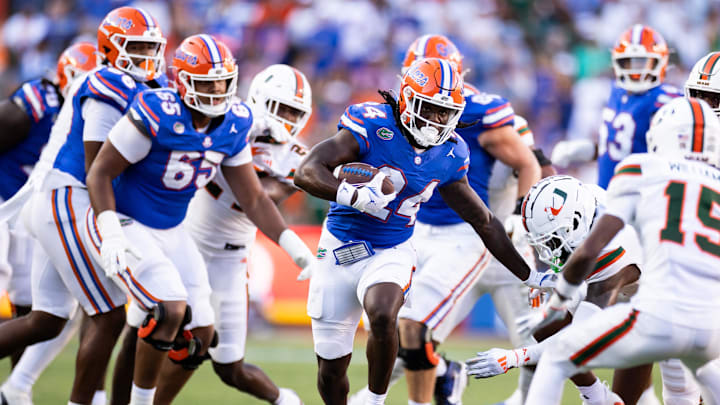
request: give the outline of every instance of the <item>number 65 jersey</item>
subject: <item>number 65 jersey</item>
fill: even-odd
[[[205,186],[215,175],[221,163],[235,166],[251,162],[251,155],[247,143],[247,137],[252,121],[251,113],[245,104],[234,98],[229,112],[223,116],[213,119],[205,132],[198,131],[194,128],[189,108],[184,105],[176,91],[170,89],[146,90],[137,96],[126,115],[135,126],[151,140],[148,152],[139,160],[126,169],[114,183],[117,211],[130,217],[151,228],[166,229],[179,225],[185,217],[188,205],[196,190]]]
[[[338,128],[350,131],[356,139],[360,147],[360,161],[377,167],[391,179],[398,195],[379,213],[372,215],[332,202],[327,218],[327,228],[337,238],[343,241],[356,240],[364,240],[370,242],[373,247],[386,248],[395,246],[409,239],[412,234],[417,212],[421,203],[428,201],[436,187],[441,187],[461,179],[467,174],[469,160],[468,146],[463,139],[455,134],[444,143],[428,149],[418,154],[402,133],[393,116],[393,109],[389,104],[363,103],[349,106],[339,121]]]
[[[707,314],[720,308],[720,170],[701,162],[673,158],[652,154],[634,154],[619,163],[608,189],[608,201],[606,213],[620,218],[627,224],[633,225],[638,232],[644,249],[644,265],[638,293],[632,298],[634,308],[673,322],[695,328],[718,328],[707,324]]]

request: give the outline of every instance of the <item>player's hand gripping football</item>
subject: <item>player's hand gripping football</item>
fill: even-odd
[[[111,210],[105,210],[97,216],[97,222],[102,241],[100,250],[103,269],[109,278],[124,270],[127,266],[127,253],[131,254],[138,260],[142,259],[141,253],[127,241],[124,234],[119,220],[115,212]]]
[[[397,191],[385,195],[382,191],[383,180],[387,177],[384,173],[378,171],[369,182],[363,185],[353,185],[343,181],[338,187],[338,198],[337,200],[340,204],[344,199],[339,196],[344,195],[351,195],[356,194],[356,198],[349,205],[358,210],[364,212],[371,214],[380,212],[386,206],[397,196]]]

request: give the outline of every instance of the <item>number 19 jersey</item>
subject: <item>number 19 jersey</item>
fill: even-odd
[[[338,128],[350,131],[355,137],[360,147],[360,161],[377,167],[391,179],[398,196],[380,213],[372,215],[332,202],[327,219],[327,228],[334,236],[342,241],[357,240],[364,240],[379,248],[387,248],[395,246],[410,238],[420,204],[430,199],[436,187],[441,187],[461,179],[466,175],[469,163],[469,153],[467,145],[464,140],[455,134],[446,142],[428,149],[421,153],[417,153],[402,133],[393,116],[393,109],[389,104],[363,103],[349,106],[341,118]]]
[[[680,159],[674,159],[652,154],[634,154],[620,162],[608,188],[607,213],[618,217],[637,228],[644,250],[644,266],[638,293],[632,299],[633,307],[672,322],[695,328],[718,328],[706,322],[708,313],[717,313],[720,309],[720,211],[720,170],[704,163]]]
[[[668,85],[661,85],[642,93],[632,93],[613,85],[609,99],[606,106],[602,112],[602,123],[599,129],[598,150],[598,185],[606,189],[618,162],[632,153],[647,153],[646,134],[653,115],[661,107],[672,99],[682,95],[677,89]]]

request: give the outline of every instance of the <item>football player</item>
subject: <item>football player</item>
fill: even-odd
[[[539,259],[549,265],[556,271],[560,271],[568,257],[587,235],[597,214],[604,206],[604,190],[594,185],[584,184],[569,176],[551,176],[534,185],[523,203],[522,220],[527,230],[529,243],[537,250]],[[627,227],[599,253],[594,273],[586,279],[587,289],[585,300],[578,298],[572,309],[573,321],[581,321],[593,313],[614,303],[621,288],[637,280],[640,274],[641,250],[635,234],[631,227]],[[468,361],[469,374],[479,377],[488,377],[506,372],[511,368],[536,364],[544,348],[549,344],[547,338],[555,329],[541,333],[543,342],[514,350],[491,349]],[[584,404],[613,404],[618,397],[591,373],[572,377],[581,393]],[[636,403],[637,397],[631,400],[625,397],[626,403]],[[644,372],[647,377],[649,370],[635,370],[636,373]],[[643,394],[641,390],[634,395]]]
[[[212,301],[216,316],[215,326],[218,334],[218,345],[209,351],[215,371],[225,383],[274,404],[301,404],[300,400],[292,390],[277,387],[261,369],[243,361],[247,331],[248,295],[237,293],[248,289],[247,264],[249,250],[254,242],[257,229],[233,196],[222,173],[218,173],[191,201],[185,223],[205,260],[212,292]],[[312,98],[311,87],[304,74],[291,66],[278,64],[267,67],[252,79],[247,98],[254,120],[250,133],[250,143],[253,165],[264,189],[277,205],[298,190],[292,181],[298,165],[307,152],[295,136],[305,128],[312,111]]]
[[[209,35],[201,34],[186,38],[177,48],[172,62],[177,90],[165,89],[143,91],[134,100],[127,113],[114,127],[88,172],[87,183],[93,208],[87,212],[85,230],[93,245],[92,254],[102,261],[106,273],[127,286],[134,298],[129,310],[128,324],[139,329],[131,404],[171,403],[183,385],[206,357],[207,350],[214,340],[214,316],[210,300],[211,291],[203,258],[186,229],[181,225],[195,191],[206,186],[220,169],[240,207],[262,231],[281,246],[307,274],[314,261],[314,255],[294,232],[287,228],[277,208],[262,187],[253,167],[248,138],[252,117],[249,108],[234,97],[239,70],[227,46]],[[166,355],[176,364],[162,368],[156,396],[153,387]]]
[[[712,360],[720,356],[720,329],[716,321],[720,305],[716,292],[720,286],[715,270],[720,263],[718,243],[711,237],[720,229],[713,213],[715,202],[719,201],[720,157],[717,146],[720,141],[720,124],[711,107],[701,99],[675,99],[658,111],[647,134],[648,154],[632,155],[620,162],[608,189],[608,204],[604,215],[598,219],[589,236],[570,256],[554,293],[543,309],[543,317],[527,324],[530,331],[565,317],[569,302],[583,280],[591,273],[598,253],[628,224],[634,226],[640,236],[647,259],[639,290],[629,303],[613,306],[567,328],[542,356],[528,398],[528,404],[555,404],[560,398],[564,379],[578,372],[594,368],[625,368],[677,357],[691,370],[703,388],[703,399],[709,403],[720,403],[720,365]],[[663,209],[664,215],[658,215],[657,207]]]
[[[69,95],[74,81],[84,73],[96,67],[98,56],[96,45],[86,42],[79,42],[68,47],[60,56],[57,63],[56,76],[53,80],[42,78],[25,82],[11,95],[10,99],[0,103],[0,125],[9,130],[0,143],[0,166],[5,175],[0,183],[0,200],[7,200],[14,197],[12,204],[9,222],[0,221],[0,270],[10,270],[9,279],[0,281],[0,289],[7,289],[16,316],[21,316],[30,312],[32,300],[30,274],[35,243],[28,233],[18,215],[23,202],[28,201],[30,185],[21,188],[27,181],[30,173],[40,158],[41,151],[48,140],[52,126],[65,99]],[[64,347],[76,328],[70,325],[69,330],[63,332],[62,337],[46,342],[47,349],[31,346],[19,361],[19,350],[11,359],[15,367],[0,391],[0,395],[11,404],[22,404],[31,403],[31,388],[39,375],[56,355],[48,355],[48,351],[58,353]],[[78,316],[73,325],[80,325]],[[96,394],[93,399],[103,400]]]
[[[660,107],[681,94],[678,90],[671,86],[663,84],[668,63],[669,53],[667,45],[660,33],[648,26],[636,24],[622,34],[611,52],[612,64],[616,79],[605,107],[602,112],[602,118],[597,145],[588,140],[574,140],[558,142],[552,153],[552,162],[561,167],[566,167],[573,161],[585,162],[597,158],[599,175],[597,184],[606,189],[609,181],[618,162],[632,153],[643,153],[647,151],[645,136],[652,117]]]
[[[325,403],[344,403],[349,389],[346,371],[349,364],[355,330],[364,309],[370,324],[367,351],[369,367],[367,404],[384,404],[391,372],[398,349],[397,315],[409,289],[416,258],[410,239],[420,204],[429,200],[436,188],[450,206],[472,225],[491,251],[520,278],[537,288],[544,281],[551,284],[544,276],[533,273],[513,247],[503,227],[469,185],[466,174],[470,162],[468,147],[462,138],[453,133],[464,109],[463,82],[456,65],[441,59],[429,58],[415,62],[402,77],[398,102],[388,92],[381,92],[386,103],[363,103],[349,106],[340,120],[338,134],[316,145],[301,164],[295,177],[295,185],[316,196],[332,202],[318,246],[318,265],[310,284],[307,313],[311,317],[315,350],[319,363],[318,388]],[[357,161],[379,167],[380,171],[365,186],[356,186],[337,179],[332,172],[342,164]],[[422,347],[411,357],[416,364],[432,360],[421,354],[428,348]],[[386,176],[392,181],[395,190],[387,194],[380,189]]]
[[[103,59],[103,66],[91,71],[73,86],[72,98],[63,104],[46,149],[54,168],[38,179],[39,186],[22,213],[30,234],[37,239],[47,257],[34,257],[33,282],[33,311],[28,315],[0,326],[0,354],[6,354],[6,349],[50,339],[58,334],[79,303],[90,317],[89,330],[78,352],[75,381],[71,395],[71,403],[89,403],[102,377],[114,344],[125,320],[126,293],[101,271],[101,265],[90,256],[90,249],[81,233],[84,216],[89,206],[89,199],[85,184],[85,170],[93,160],[108,131],[128,107],[138,90],[162,85],[156,81],[163,79],[163,57],[165,40],[155,19],[143,10],[131,7],[113,9],[102,21],[98,29],[98,49]]]
[[[478,298],[487,292],[491,292],[503,319],[508,326],[512,340],[522,344],[514,330],[514,319],[528,312],[527,287],[491,257],[473,229],[445,203],[439,194],[435,193],[429,201],[420,208],[413,242],[418,252],[418,267],[413,277],[412,305],[403,307],[400,312],[400,356],[405,364],[409,399],[420,404],[430,403],[434,392],[437,404],[460,404],[466,381],[464,365],[461,361],[448,364],[445,360],[424,349],[428,343],[433,348],[444,341],[453,329],[466,317]],[[484,93],[466,83],[464,90],[465,108],[455,132],[465,140],[471,151],[467,176],[469,184],[488,206],[490,177],[496,163],[506,165],[508,172],[517,172],[517,181],[508,202],[495,195],[497,206],[489,206],[502,222],[509,216],[504,214],[508,203],[510,215],[530,188],[541,176],[540,164],[514,126],[515,115],[510,103],[500,96]],[[455,63],[462,72],[462,56],[452,42],[442,35],[423,35],[408,48],[403,69],[407,69],[412,61],[425,57],[437,57]],[[425,361],[415,358],[419,353],[430,357]],[[529,385],[528,375],[523,371],[525,387]],[[531,249],[526,257],[532,257]]]

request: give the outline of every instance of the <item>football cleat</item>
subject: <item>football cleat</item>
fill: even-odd
[[[0,404],[5,405],[33,405],[31,392],[17,390],[11,387],[7,384],[4,384],[0,389]]]
[[[437,405],[461,405],[463,393],[467,385],[467,368],[464,362],[450,361],[446,360],[447,368],[445,374],[436,378],[434,398]]]

